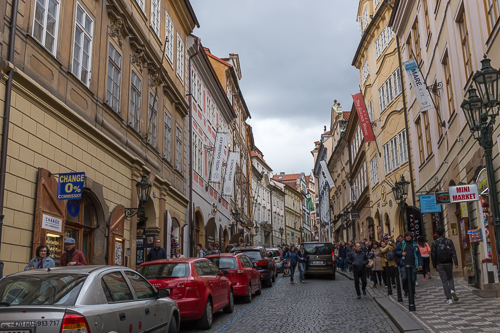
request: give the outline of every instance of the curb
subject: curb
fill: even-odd
[[[338,273],[342,275],[351,280],[354,280],[354,278],[348,274],[348,273],[337,270],[337,274]]]

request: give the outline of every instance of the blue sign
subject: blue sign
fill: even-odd
[[[291,232],[291,237],[294,237],[294,232]]]
[[[441,206],[442,205],[436,204],[436,199],[434,194],[430,194],[432,195],[419,195],[420,199],[421,213],[437,213],[442,211]]]
[[[69,215],[75,217],[77,217],[79,214],[80,206],[80,202],[77,200],[68,200],[67,204],[67,208],[66,206]]]
[[[85,172],[79,173],[69,173],[59,174],[58,181],[59,179],[57,199],[60,200],[78,200],[82,198],[83,187],[85,179]]]

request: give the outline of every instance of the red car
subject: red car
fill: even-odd
[[[252,298],[252,294],[261,295],[261,288],[260,273],[254,266],[252,262],[245,254],[241,253],[237,254],[224,253],[219,255],[211,255],[204,257],[209,259],[215,263],[223,273],[231,282],[235,296],[244,296],[245,302],[250,303]]]
[[[137,269],[138,272],[148,279],[156,289],[169,289],[171,298],[176,301],[180,311],[182,321],[197,320],[198,326],[202,329],[207,329],[211,328],[213,321],[213,313],[223,310],[227,313],[232,313],[234,309],[234,299],[233,288],[230,281],[221,273],[219,269],[212,261],[202,258],[179,258],[177,259],[166,259],[149,262],[141,264]]]

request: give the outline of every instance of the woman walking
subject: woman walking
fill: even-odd
[[[432,277],[431,278],[430,267],[430,256],[431,250],[428,244],[425,240],[424,236],[418,236],[418,240],[417,242],[423,261],[423,269],[422,267],[423,275],[423,280],[427,279],[426,275],[428,274],[430,280]]]
[[[372,245],[372,249],[371,254],[373,254],[372,261],[373,259],[372,274],[372,280],[374,284],[373,284],[372,288],[376,288],[378,283],[379,286],[382,286],[382,273],[383,269],[382,262],[383,260],[381,251],[379,247],[379,243],[375,240]]]
[[[387,236],[381,243],[380,249],[382,256],[382,265],[384,273],[384,279],[387,287],[391,283],[394,289],[396,286],[396,276],[395,255],[394,251],[395,249],[395,245]]]
[[[294,284],[294,275],[297,264],[298,263],[299,257],[295,250],[295,246],[292,246],[290,250],[291,251],[287,253],[287,262],[289,263],[290,267],[290,283],[293,284]]]

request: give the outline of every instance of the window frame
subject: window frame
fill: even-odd
[[[89,13],[81,3],[78,0],[76,3],[76,8],[74,20],[73,39],[72,52],[72,56],[71,73],[78,79],[86,86],[89,87],[90,85],[92,69],[93,38],[94,26],[95,21]],[[82,74],[81,68],[83,67],[82,63],[83,55],[84,50],[83,43],[85,36],[89,37],[90,42],[88,56],[89,54],[88,69],[87,67],[88,73],[86,81],[83,81],[81,76]],[[75,60],[75,56],[76,30],[79,28],[81,31],[82,43],[80,43],[80,57],[78,69],[79,74],[74,72]],[[84,16],[89,17],[91,25],[91,32],[88,32],[82,23],[78,22],[77,15],[78,11],[78,7],[80,7],[82,11]]]
[[[106,76],[107,74],[106,93],[106,104],[114,111],[119,114],[120,112],[119,108],[120,104],[121,86],[121,73],[122,69],[121,64],[123,58],[121,53],[118,52],[118,48],[114,46],[112,42],[109,42],[108,53],[108,58],[107,67],[108,65]],[[118,70],[118,83],[114,82],[114,74],[111,79],[113,87],[111,94],[111,101],[109,100],[108,95],[110,93],[109,86],[110,77],[109,75],[110,67],[114,68],[113,69],[113,74]],[[114,58],[115,57],[111,58],[111,48],[115,49],[114,50],[114,55],[119,54],[120,60],[120,64],[117,64]],[[116,84],[118,87],[118,97],[114,96],[114,87]],[[115,103],[115,98],[116,100],[116,106]]]
[[[130,102],[129,109],[129,118],[128,125],[134,129],[138,133],[140,132],[141,128],[140,124],[141,116],[142,92],[142,79],[133,69],[131,72],[130,95],[129,104]],[[139,104],[137,107],[137,99],[134,103],[135,107],[133,116],[131,112],[132,104],[132,98],[138,96],[134,93],[138,93],[139,97]],[[137,86],[133,84],[134,75],[139,81],[139,86],[137,90]]]
[[[500,18],[500,1],[498,0],[484,0],[485,12],[486,19],[488,28],[488,33],[491,34],[496,24]],[[488,1],[491,1],[491,6],[490,4],[488,9]],[[491,16],[491,15],[493,11],[493,16]],[[490,22],[493,21],[495,22]]]
[[[176,75],[183,84],[185,80],[184,75],[185,77],[185,71],[184,66],[185,68],[185,48],[184,43],[178,32],[177,34],[177,60]]]
[[[61,5],[60,0],[35,0],[33,20],[32,34],[33,38],[39,42],[46,50],[54,56],[56,56],[57,51],[58,31],[59,25],[60,7]],[[46,45],[47,24],[47,20],[49,13],[49,6],[47,2],[54,1],[57,5],[55,21],[53,50],[50,50]],[[42,29],[41,34],[42,40],[38,40],[35,36],[35,28],[38,21],[36,18],[37,5],[42,1],[44,1],[45,9],[43,13],[43,18],[44,24],[42,25]]]
[[[401,164],[400,163],[398,149],[398,137],[397,135],[390,139],[391,160],[391,164],[392,168],[393,171],[400,167]]]
[[[157,149],[158,145],[157,142],[158,126],[157,128],[158,109],[159,99],[157,95],[155,100],[155,94],[150,90],[148,101],[148,142],[153,148]],[[152,99],[154,104],[151,105]]]
[[[426,37],[427,43],[431,35],[430,23],[429,18],[429,6],[428,1],[430,0],[423,0],[423,6],[424,16],[426,27]]]
[[[389,144],[390,144],[388,141],[387,143],[383,145],[384,164],[384,168],[385,174],[386,175],[390,174],[392,172],[391,165],[391,159],[390,154],[391,152]]]
[[[423,140],[423,136],[421,120],[421,116],[419,116],[415,122],[415,123],[417,131],[418,146],[419,148],[420,166],[421,165],[425,162],[425,154]]]
[[[168,39],[168,42],[165,48],[165,55],[168,62],[170,63],[171,67],[173,67],[174,59],[174,26],[172,20],[168,14],[168,13],[165,9],[165,34]]]
[[[452,74],[450,68],[450,64],[449,53],[447,52],[444,57],[443,60],[443,64],[445,75],[445,80],[447,91],[448,107],[449,115],[451,118],[451,116],[455,111],[454,95],[453,91],[453,87]]]
[[[182,154],[183,156],[182,148],[183,132],[179,125],[176,125],[176,130],[175,141],[176,139],[175,146],[175,168],[178,172],[182,172]],[[179,138],[179,134],[180,132],[180,136]]]
[[[472,62],[471,58],[472,56],[470,49],[469,34],[467,24],[466,13],[464,8],[461,13],[457,22],[459,24],[460,40],[465,71],[467,81],[473,73]],[[466,50],[468,54],[468,57],[466,57]]]
[[[164,125],[163,152],[163,158],[169,162],[171,162],[172,152],[171,147],[172,149],[172,117],[170,113],[168,111],[166,107],[164,107]]]
[[[408,139],[406,129],[402,129],[398,134],[399,153],[400,161],[400,165],[402,165],[408,162],[409,161],[408,148],[407,150]]]
[[[418,65],[422,61],[421,48],[421,38],[419,29],[419,25],[418,18],[416,18],[411,30],[412,30],[413,38],[413,44],[415,55],[416,60]]]
[[[426,141],[427,157],[429,157],[432,151],[432,139],[430,125],[429,117],[428,113],[430,112],[426,111],[425,111],[421,113],[423,113],[424,125],[425,135]]]
[[[161,22],[160,24],[161,18],[161,4],[160,0],[151,0],[151,8],[150,25],[152,29],[158,38],[160,38],[160,30]]]

